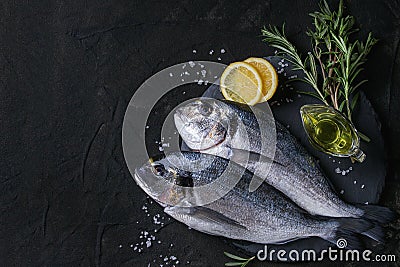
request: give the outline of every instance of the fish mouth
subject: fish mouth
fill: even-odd
[[[163,192],[155,190],[157,187],[156,185],[160,178],[153,174],[151,170],[152,167],[151,164],[147,164],[143,166],[135,169],[134,178],[135,181],[142,190],[149,196],[158,203],[163,206],[167,204],[163,203],[162,205],[162,198],[161,200],[160,197],[163,193]]]
[[[222,136],[219,136],[217,140],[211,139],[213,138],[212,133],[217,130],[217,128],[221,126],[220,122],[216,121],[215,122],[214,126],[210,128],[208,134],[204,136],[204,133],[192,132],[187,129],[191,129],[191,124],[193,124],[182,112],[179,108],[174,115],[175,126],[176,126],[178,132],[184,141],[192,150],[197,151],[201,151],[209,149],[219,145],[225,141],[227,134],[227,130],[222,126],[225,130],[223,132]]]
[[[171,206],[174,202],[179,203],[181,198],[176,193],[175,185],[170,183],[165,179],[154,174],[151,169],[154,167],[149,163],[147,163],[141,167],[135,168],[134,179],[138,186],[149,196],[156,202],[163,207]]]

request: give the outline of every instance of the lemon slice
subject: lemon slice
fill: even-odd
[[[224,97],[229,100],[249,105],[253,105],[257,104],[261,100],[263,96],[262,91],[262,80],[259,74],[255,68],[248,63],[242,62],[234,62],[227,67],[224,71],[221,77],[220,85],[221,91]]]
[[[276,91],[278,84],[278,77],[275,68],[266,60],[262,58],[258,58],[253,57],[246,59],[244,62],[248,63],[253,66],[257,70],[261,77],[263,84],[262,88],[263,88],[262,92],[263,96],[260,102],[264,102],[268,100],[273,96]]]

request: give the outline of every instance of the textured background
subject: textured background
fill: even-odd
[[[168,66],[191,59],[216,60],[218,55],[209,55],[208,51],[223,48],[227,50],[222,62],[272,54],[273,50],[260,41],[260,27],[266,24],[281,25],[285,20],[288,36],[302,51],[306,51],[310,43],[304,33],[311,21],[307,14],[317,9],[317,1],[268,0],[256,1],[118,1],[0,1],[0,266],[148,266],[162,263],[165,256],[176,256],[182,265],[199,266],[222,266],[226,259],[222,255],[223,251],[233,251],[222,239],[195,232],[180,224],[164,218],[165,226],[154,224],[152,217],[162,210],[149,201],[130,176],[124,162],[121,145],[121,126],[125,109],[136,88],[151,75]],[[358,36],[364,37],[369,29],[381,40],[371,53],[364,75],[370,80],[363,88],[380,117],[388,155],[388,175],[381,203],[398,211],[400,203],[400,145],[398,138],[400,131],[399,109],[400,89],[400,2],[391,0],[373,1],[346,1],[348,11],[354,15],[362,29]],[[400,224],[392,224],[388,233],[387,253],[396,253],[400,261]],[[139,253],[130,248],[143,241],[139,232],[161,228],[155,235],[160,244],[154,241],[152,246]],[[142,208],[143,204],[148,207],[147,213]]]

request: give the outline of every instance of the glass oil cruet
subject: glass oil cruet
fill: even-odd
[[[329,106],[317,104],[309,104],[301,107],[300,112],[302,119],[303,126],[308,136],[310,143],[317,149],[328,154],[339,157],[349,157],[353,160],[361,162],[365,160],[366,156],[360,148],[360,139],[355,128],[352,123],[339,112]]]

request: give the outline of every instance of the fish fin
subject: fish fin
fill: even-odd
[[[234,148],[230,146],[229,147],[229,148],[232,152],[232,156],[236,158],[231,158],[232,160],[235,159],[240,160],[240,162],[245,162],[254,163],[259,161],[262,160],[266,162],[271,162],[275,163],[284,167],[286,167],[286,165],[281,162],[279,162],[274,159],[258,153],[252,151],[248,151],[243,149]]]
[[[280,245],[289,243],[290,242],[295,241],[300,239],[304,239],[304,237],[293,237],[295,238],[291,238],[286,240],[274,242],[272,244]]]
[[[389,208],[376,205],[367,205],[357,204],[359,205],[355,205],[360,208],[364,211],[364,216],[363,214],[362,218],[374,221],[385,224],[390,222],[394,220],[398,217],[396,213],[389,209]]]
[[[231,231],[240,231],[247,230],[247,228],[236,221],[218,212],[208,208],[202,206],[192,207],[173,207],[165,207],[164,212],[168,214],[174,218],[199,231],[207,233],[213,235],[224,235],[224,231],[228,230]]]
[[[273,164],[272,163],[284,166],[283,164],[274,160],[274,159],[258,153],[240,149],[230,147],[231,153],[230,161],[231,160],[247,169],[251,172],[255,174],[250,182],[249,187],[249,192],[254,192],[264,181],[266,177],[264,172],[262,175],[264,178],[260,177],[262,173],[257,173],[257,168],[261,165],[257,164],[262,162],[267,163]]]
[[[242,225],[238,222],[218,212],[203,206],[196,206],[198,207],[193,207],[194,213],[196,216],[204,218],[206,220],[213,221],[217,223],[227,224],[238,227],[242,229],[248,229]]]
[[[356,218],[339,218],[334,220],[339,221],[339,225],[334,233],[326,239],[330,242],[337,245],[339,249],[340,248],[353,249],[363,249],[365,246],[360,238],[360,234],[367,231],[373,227],[373,224],[368,221],[362,219]]]
[[[378,225],[377,225],[372,228],[367,230],[368,231],[363,232],[362,234],[378,242],[379,243],[384,243],[385,239],[385,235],[384,231],[382,227]]]

